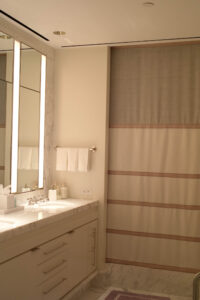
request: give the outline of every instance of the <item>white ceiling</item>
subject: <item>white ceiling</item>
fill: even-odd
[[[200,37],[200,0],[14,0],[1,0],[1,10],[12,16],[50,40],[47,43],[54,47],[95,44],[112,43],[152,40],[169,39],[193,37]],[[61,30],[66,32],[66,37],[56,37],[52,32],[56,30]],[[152,1],[155,5],[151,7],[145,7],[142,3]]]

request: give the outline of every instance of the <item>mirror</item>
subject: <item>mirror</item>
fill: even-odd
[[[12,101],[13,79],[13,58],[14,48],[13,50],[14,41],[11,37],[4,33],[0,32],[0,184],[3,184],[5,186],[10,185],[11,181],[11,143],[12,121]]]

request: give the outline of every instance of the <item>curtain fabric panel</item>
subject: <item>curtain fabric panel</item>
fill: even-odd
[[[193,273],[200,271],[200,260],[199,256],[200,246],[200,165],[199,161],[200,145],[200,45],[178,45],[137,48],[112,48],[111,55],[110,124],[109,145],[108,198],[107,245],[107,262],[111,262],[153,268]]]

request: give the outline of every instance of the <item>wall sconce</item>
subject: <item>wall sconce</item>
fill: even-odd
[[[17,191],[17,175],[18,155],[18,134],[19,114],[19,90],[20,70],[20,42],[16,41],[14,41],[14,62],[13,83],[13,102],[12,123],[12,157],[11,161],[12,165],[11,172],[11,192],[14,193]]]
[[[43,175],[44,169],[44,138],[45,118],[45,97],[46,77],[46,56],[42,55],[41,58],[41,79],[40,98],[40,129],[39,148],[39,173],[38,184],[38,188],[43,188],[44,174]]]

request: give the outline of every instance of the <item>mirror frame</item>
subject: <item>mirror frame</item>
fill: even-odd
[[[12,125],[12,133],[11,166],[11,193],[17,193],[17,180],[18,172],[17,174],[18,160],[18,139],[19,117],[19,99],[20,77],[20,53],[21,51],[20,46],[20,42],[14,39],[14,53],[13,76],[13,102]],[[39,145],[39,157],[38,180],[38,188],[43,188],[44,184],[44,142],[45,120],[45,102],[46,80],[46,56],[41,53],[41,68],[40,91],[40,122]]]

